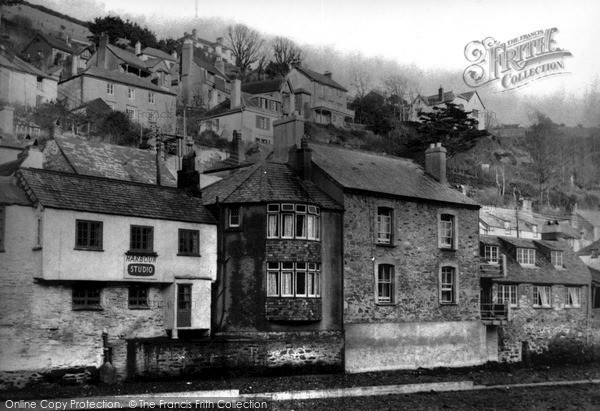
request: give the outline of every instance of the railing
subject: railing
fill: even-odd
[[[493,324],[498,324],[507,323],[510,319],[510,304],[506,303],[501,304],[499,303],[482,303],[480,306],[481,314],[481,318],[484,323]]]

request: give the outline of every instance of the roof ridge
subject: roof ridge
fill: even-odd
[[[222,202],[226,200],[238,190],[242,184],[249,180],[256,172],[260,167],[258,167],[260,163],[255,163],[257,164],[252,165],[244,170],[239,171],[242,172],[247,171],[248,175],[237,183],[233,189],[228,193],[226,197],[219,199],[219,202]],[[221,182],[225,183],[227,181],[227,177],[223,179],[214,183],[214,184],[218,184]],[[229,177],[234,178],[237,174],[234,173]],[[252,171],[252,167],[255,167],[255,170]]]

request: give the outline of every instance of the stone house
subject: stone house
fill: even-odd
[[[313,184],[309,175],[299,173],[287,164],[287,155],[257,162],[238,171],[203,189],[204,202],[217,218],[219,225],[219,275],[214,291],[213,330],[218,338],[235,338],[244,337],[261,342],[258,347],[256,364],[269,367],[286,366],[324,366],[341,368],[343,356],[342,311],[342,254],[341,249],[342,207]],[[299,161],[305,161],[308,149],[304,147],[297,152]]]
[[[466,112],[470,112],[469,117],[478,121],[478,129],[483,130],[486,128],[487,116],[484,105],[477,91],[473,91],[457,94],[453,92],[444,92],[444,88],[440,87],[437,94],[426,96],[418,95],[411,107],[410,116],[410,121],[418,121],[421,113],[433,112],[434,107],[444,106],[447,103],[453,103]]]
[[[180,189],[48,170],[20,169],[13,180],[3,182],[1,213],[1,232],[3,251],[0,255],[0,269],[2,321],[0,331],[3,341],[0,359],[2,380],[14,384],[41,377],[48,372],[78,374],[71,378],[86,379],[84,369],[100,366],[104,361],[104,348],[110,348],[112,362],[120,377],[136,374],[136,367],[143,369],[143,359],[137,364],[128,353],[128,345],[132,340],[162,337],[182,338],[192,335],[208,335],[211,327],[211,286],[216,278],[216,221],[203,205],[187,173],[180,175]]]
[[[592,278],[592,282],[591,303],[594,315],[596,317],[600,319],[600,243],[600,239],[583,248],[577,252],[577,255],[590,270]]]
[[[333,79],[331,72],[326,72],[322,74],[309,69],[296,66],[288,73],[287,78],[295,95],[295,109],[302,113],[305,118],[320,124],[333,124],[338,127],[342,127],[347,123],[352,123],[354,120],[354,111],[348,108],[347,93],[347,89]]]
[[[99,97],[114,110],[125,112],[131,120],[141,124],[146,127],[157,127],[165,132],[173,132],[176,122],[176,106],[177,94],[171,89],[171,77],[169,69],[164,62],[153,59],[151,64],[147,61],[142,60],[133,53],[110,44],[107,36],[102,36],[97,50],[91,57],[87,65],[86,69],[59,83],[59,97],[65,99],[71,108],[76,108]]]
[[[531,212],[492,206],[482,206],[479,217],[480,221],[480,234],[488,235],[505,236],[525,238],[541,238],[541,226],[543,222],[533,216]]]
[[[227,139],[232,140],[234,132],[241,135],[243,141],[273,144],[273,123],[280,118],[282,113],[281,102],[272,97],[262,97],[242,92],[242,86],[240,80],[234,80],[232,86],[230,97],[202,115],[200,122],[200,132],[210,130]]]
[[[489,335],[498,334],[498,361],[520,361],[524,355],[532,353],[553,356],[563,355],[566,351],[578,352],[586,342],[588,330],[587,320],[590,308],[590,273],[564,239],[549,240],[480,235],[482,318],[489,328]]]

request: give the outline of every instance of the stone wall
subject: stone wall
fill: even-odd
[[[236,333],[234,338],[221,337],[213,340],[177,341],[165,339],[135,340],[128,341],[130,354],[128,372],[129,376],[137,376],[151,378],[182,375],[193,375],[199,377],[214,375],[214,372],[239,372],[250,369],[255,373],[263,370],[274,370],[281,368],[314,371],[322,368],[330,370],[342,368],[343,354],[343,338],[341,332],[273,332],[269,333]]]
[[[499,362],[512,362],[526,360],[532,355],[542,359],[546,357],[558,361],[562,357],[567,360],[583,353],[588,342],[588,328],[587,323],[589,287],[582,287],[580,307],[565,307],[566,289],[563,285],[552,285],[552,308],[534,308],[532,304],[533,284],[520,284],[518,290],[518,307],[511,308],[511,319],[508,325],[498,326],[499,346]],[[497,286],[495,284],[492,292],[496,293]]]
[[[321,298],[267,298],[265,310],[267,319],[274,321],[319,321],[322,317]]]

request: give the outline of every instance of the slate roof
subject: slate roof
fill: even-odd
[[[296,67],[296,71],[297,70],[305,75],[314,81],[340,90],[346,92],[348,91],[340,84],[333,80],[329,77],[322,74],[309,69],[300,67]]]
[[[204,188],[203,193],[205,204],[215,204],[217,200],[221,203],[234,204],[275,202],[279,201],[308,203],[318,205],[324,209],[343,210],[340,205],[310,182],[302,181],[288,165],[272,163],[267,161],[263,161],[241,170],[211,185]]]
[[[110,106],[101,98],[97,98],[87,102],[76,108],[71,110],[73,112],[83,109],[90,110],[90,113],[97,115],[100,115],[110,113],[112,110]]]
[[[93,142],[74,137],[56,136],[55,140],[60,150],[76,174],[80,174],[117,179],[135,182],[156,184],[156,155],[154,151],[144,150],[98,142]],[[176,186],[176,180],[164,163],[162,169],[162,185],[169,186]]]
[[[71,53],[76,54],[80,47],[74,47],[74,45],[69,45],[63,40],[50,36],[45,36],[38,33],[38,37],[45,41],[54,48]]]
[[[157,86],[151,82],[150,77],[146,78],[141,78],[135,75],[110,70],[95,66],[90,66],[89,68],[75,76],[74,76],[60,83],[64,83],[85,75],[133,86],[166,94],[175,95],[177,94],[170,90]]]
[[[570,222],[566,221],[559,221],[559,225],[553,224],[549,225],[543,223],[541,232],[545,234],[546,233],[562,233],[566,237],[568,237],[576,239],[580,238],[580,234],[577,229],[571,226]]]
[[[2,176],[0,179],[0,204],[5,205],[10,205],[33,206],[33,204],[23,189],[18,186],[14,177],[10,177]]]
[[[144,62],[133,53],[116,46],[110,45],[110,43],[107,47],[116,57],[130,65],[142,69],[146,69]]]
[[[212,63],[208,61],[204,58],[195,54],[194,57],[194,63],[198,66],[205,69],[206,70],[210,73],[213,74],[218,74],[227,79],[228,78],[226,74],[218,70]]]
[[[150,47],[147,47],[142,50],[143,55],[144,54],[145,54],[167,60],[172,61],[177,61],[174,57],[167,53],[159,49],[154,48]]]
[[[355,190],[408,198],[463,205],[475,208],[480,208],[474,201],[446,185],[442,185],[431,177],[425,174],[423,169],[409,160],[391,156],[384,156],[370,153],[338,148],[327,145],[311,144],[313,163],[327,174],[346,190]]]
[[[600,283],[600,271],[590,267],[588,267],[590,271],[592,278],[592,280],[596,283]]]
[[[20,156],[16,159],[2,164],[0,164],[0,176],[12,176],[25,160],[26,160],[27,156]]]
[[[283,79],[276,79],[272,80],[268,80],[242,84],[241,91],[250,94],[258,94],[271,93],[280,91],[282,85]]]
[[[580,216],[595,227],[600,227],[600,212],[598,211],[583,210],[579,210],[575,213]]]
[[[231,109],[230,107],[231,103],[229,98],[227,98],[216,106],[206,112],[202,116],[202,118],[205,119],[213,118],[222,116],[245,110],[249,108],[254,112],[258,112],[275,118],[279,118],[279,113],[273,111],[267,110],[257,106],[251,99],[249,94],[242,92],[241,99],[241,106]]]
[[[48,79],[53,79],[45,73],[34,66],[28,63],[16,56],[9,53],[5,50],[3,46],[0,46],[0,66],[2,66],[12,70],[27,73],[33,75],[37,77],[42,77]]]
[[[520,239],[508,237],[480,235],[480,242],[487,244],[491,241],[498,241],[500,245],[500,252],[506,255],[506,277],[494,278],[494,282],[505,283],[561,284],[570,285],[589,285],[591,280],[590,272],[586,266],[575,254],[565,240],[551,241],[546,241],[530,239]],[[520,247],[536,249],[536,267],[523,266],[516,261],[515,243]],[[563,251],[563,269],[558,269],[551,264],[550,254],[551,250]]]
[[[422,96],[424,101],[429,105],[431,106],[448,102],[452,102],[455,98],[455,94],[451,91],[447,92],[443,92],[442,100],[439,99],[439,93],[437,94],[432,95],[428,96]]]
[[[594,242],[579,250],[577,253],[578,256],[587,256],[592,254],[592,250],[600,250],[600,240],[598,240]]]
[[[202,204],[201,199],[188,196],[184,191],[175,188],[88,176],[46,170],[32,169],[22,169],[17,172],[19,183],[28,193],[33,201],[38,202],[44,207],[48,208],[105,214],[197,223],[216,224],[214,217]]]

